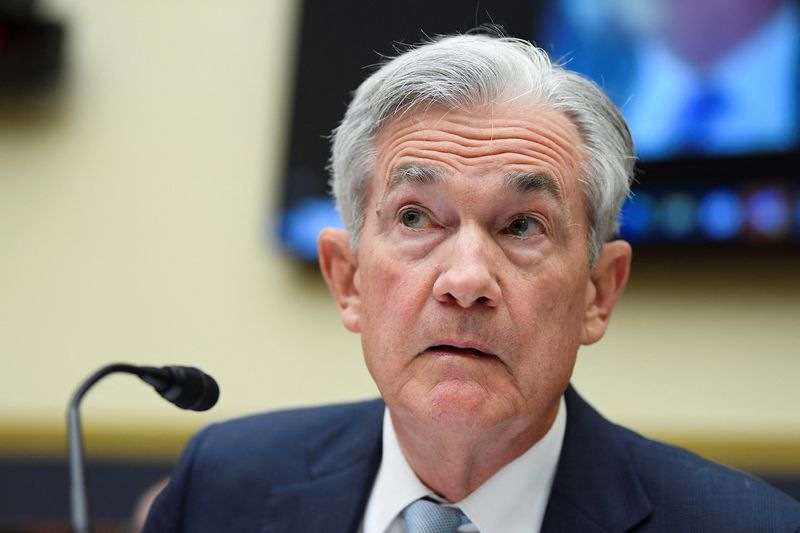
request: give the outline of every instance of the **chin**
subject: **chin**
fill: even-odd
[[[454,380],[439,383],[427,393],[426,398],[427,404],[424,409],[427,421],[443,429],[449,428],[455,430],[461,428],[474,429],[488,424],[492,425],[498,421],[497,413],[494,408],[496,400],[487,394],[487,390],[475,382]]]

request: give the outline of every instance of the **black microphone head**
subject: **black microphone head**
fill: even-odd
[[[198,411],[206,411],[215,405],[219,397],[219,388],[216,382],[212,377],[195,367],[175,366],[168,366],[163,368],[170,374],[171,382],[168,387],[156,389],[163,397],[180,408]]]

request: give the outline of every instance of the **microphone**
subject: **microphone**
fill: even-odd
[[[110,374],[120,372],[134,374],[154,388],[162,397],[181,408],[197,411],[205,411],[214,406],[219,398],[219,387],[213,378],[196,367],[176,366],[168,366],[160,368],[117,363],[101,368],[84,381],[74,393],[68,406],[68,441],[72,527],[73,533],[90,533],[88,504],[84,470],[84,459],[79,407],[81,400],[91,387],[104,377]]]
[[[180,408],[197,411],[206,411],[215,405],[219,396],[219,389],[217,383],[212,377],[195,367],[177,366],[167,366],[162,368],[150,367],[139,367],[139,377],[154,388],[162,397]]]

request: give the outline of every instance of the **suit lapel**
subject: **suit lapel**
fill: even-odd
[[[336,533],[355,532],[362,519],[371,482],[364,483],[368,473],[366,468],[354,468],[340,474],[302,484],[280,487],[272,492],[268,501],[264,522],[261,531],[265,533],[313,532],[327,532]]]
[[[312,443],[297,443],[304,447],[308,465],[309,479],[301,482],[273,487],[265,504],[266,508],[261,533],[318,532],[355,532],[362,519],[368,497],[380,463],[382,444],[382,425],[384,405],[381,400],[368,405],[367,409],[322,435]]]
[[[643,489],[623,436],[622,430],[605,420],[593,409],[570,387],[565,394],[567,409],[567,427],[557,470],[542,528],[543,533],[566,531],[607,532],[621,532],[628,531],[647,517],[653,509]]]

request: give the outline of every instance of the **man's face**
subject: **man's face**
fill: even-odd
[[[576,128],[562,115],[546,108],[506,106],[465,111],[431,108],[392,122],[381,129],[376,142],[376,166],[368,193],[364,224],[352,265],[352,282],[345,305],[338,297],[344,322],[352,331],[360,331],[367,366],[396,421],[472,433],[483,428],[518,434],[548,427],[571,374],[579,344],[596,340],[586,329],[587,308],[595,295],[587,258],[587,211],[579,177],[584,149]]]

